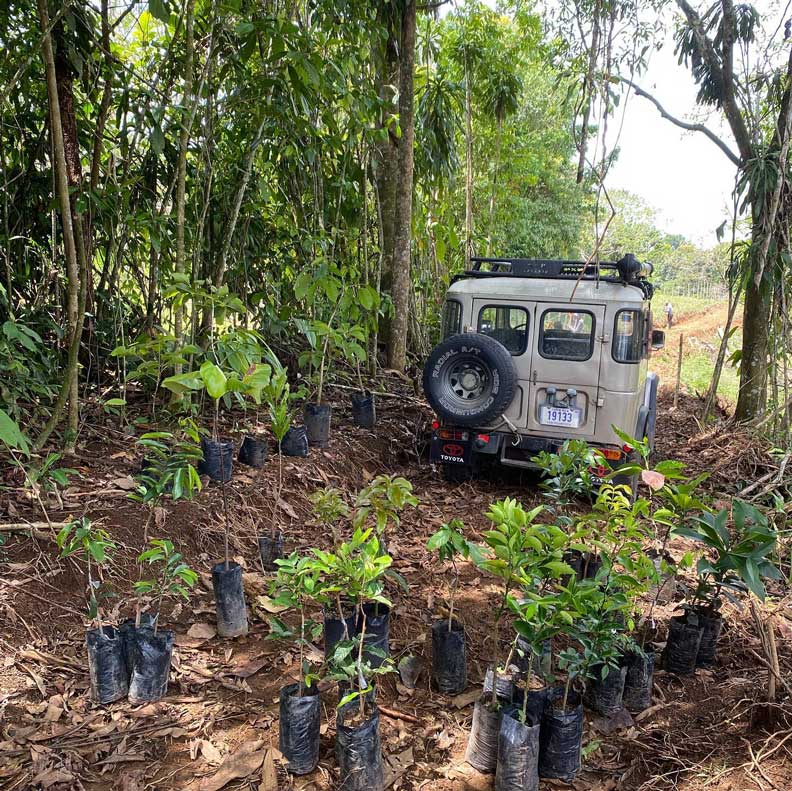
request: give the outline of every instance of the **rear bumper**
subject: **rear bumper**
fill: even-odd
[[[433,430],[430,448],[430,460],[434,463],[474,467],[487,460],[496,461],[506,466],[534,469],[538,466],[531,460],[541,452],[556,453],[565,440],[563,438],[522,435],[517,436],[507,432],[497,432],[447,426],[443,426]],[[603,458],[601,467],[596,470],[595,483],[601,483],[611,471],[614,464],[620,464],[625,461],[623,456],[618,462],[611,462]],[[595,448],[600,447],[621,450],[612,446],[591,445]]]

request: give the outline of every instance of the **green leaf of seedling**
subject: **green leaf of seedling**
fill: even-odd
[[[168,377],[161,382],[164,388],[177,395],[181,395],[186,392],[199,390],[204,387],[204,383],[200,375],[196,372],[187,372],[175,375]]]
[[[227,379],[225,373],[214,363],[210,361],[205,361],[200,368],[200,374],[207,391],[211,398],[218,400],[227,392]]]

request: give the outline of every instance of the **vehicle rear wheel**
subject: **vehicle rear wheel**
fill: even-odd
[[[517,376],[511,353],[500,343],[486,334],[466,333],[453,336],[440,343],[431,353],[424,368],[423,385],[427,399],[437,414],[442,418],[457,425],[467,426],[486,425],[501,416],[514,398]]]

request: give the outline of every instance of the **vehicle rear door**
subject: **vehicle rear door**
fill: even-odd
[[[519,428],[525,428],[530,392],[531,363],[533,354],[535,333],[534,326],[535,303],[521,301],[517,303],[509,300],[487,298],[474,300],[472,318],[476,331],[496,339],[508,349],[512,355],[518,378],[513,401],[505,412],[506,418]]]
[[[592,435],[595,430],[599,384],[600,363],[605,336],[605,309],[603,305],[574,305],[567,303],[536,303],[535,307],[530,379],[531,383],[527,414],[527,428],[548,436],[571,437]]]

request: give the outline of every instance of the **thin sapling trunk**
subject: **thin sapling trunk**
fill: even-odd
[[[302,697],[302,693],[304,682],[304,649],[305,619],[304,604],[301,597],[300,600],[300,617],[301,621],[300,630],[300,652],[299,663],[298,686],[298,697]]]
[[[229,531],[230,529],[225,474],[225,464],[224,460],[225,450],[223,443],[220,443],[220,474],[221,492],[223,505],[224,523],[224,554],[225,570],[228,571],[229,567]],[[216,422],[215,424],[215,433],[216,431]],[[215,403],[219,404],[219,400]]]
[[[494,635],[495,639],[495,644],[493,650],[493,681],[491,702],[493,709],[497,709],[497,691],[498,669],[499,645],[499,629],[500,621],[507,605],[510,589],[510,585],[507,583],[500,606],[496,614]]]
[[[455,603],[455,598],[459,580],[459,576],[457,566],[452,556],[451,560],[454,572],[454,575],[449,595],[449,605],[448,632],[450,634],[452,630],[452,626]]]
[[[361,372],[360,363],[359,359],[356,358],[356,367],[357,375],[359,386],[361,393],[365,393],[366,391],[363,381]]]
[[[154,501],[150,507],[144,527],[143,545],[145,548],[148,544],[148,535],[151,522],[154,516],[154,511],[157,506],[158,501]],[[139,595],[136,602],[135,623],[135,628],[138,629],[141,623],[142,609],[142,603],[141,598]],[[139,558],[137,563],[138,569],[138,580],[142,577],[143,568]]]
[[[337,611],[339,619],[342,625],[345,640],[349,640],[350,637],[346,620],[343,615],[343,609],[340,594],[337,594],[336,599],[337,607]]]
[[[366,615],[361,601],[359,601],[358,608],[362,618],[362,626],[360,636],[360,643],[358,651],[358,660],[357,662],[358,676],[357,680],[359,692],[359,712],[362,721],[365,717],[365,697],[362,685],[363,678],[362,669],[363,649],[366,631]]]
[[[562,703],[562,711],[566,711],[567,707],[569,693],[572,680],[571,673],[567,678],[564,689],[564,693]]]
[[[225,568],[226,572],[229,568],[229,520],[226,488],[226,484],[223,473],[221,475],[221,488],[223,504],[224,518],[224,548]],[[221,448],[221,465],[222,463],[223,452]]]
[[[522,720],[523,724],[526,724],[527,715],[528,693],[531,688],[533,678],[532,663],[532,655],[529,659],[523,699],[522,710]]]
[[[318,377],[317,397],[316,402],[317,406],[321,405],[323,394],[325,363],[328,351],[330,339],[329,332],[325,337],[323,345]],[[335,310],[333,313],[333,318],[335,315]]]

